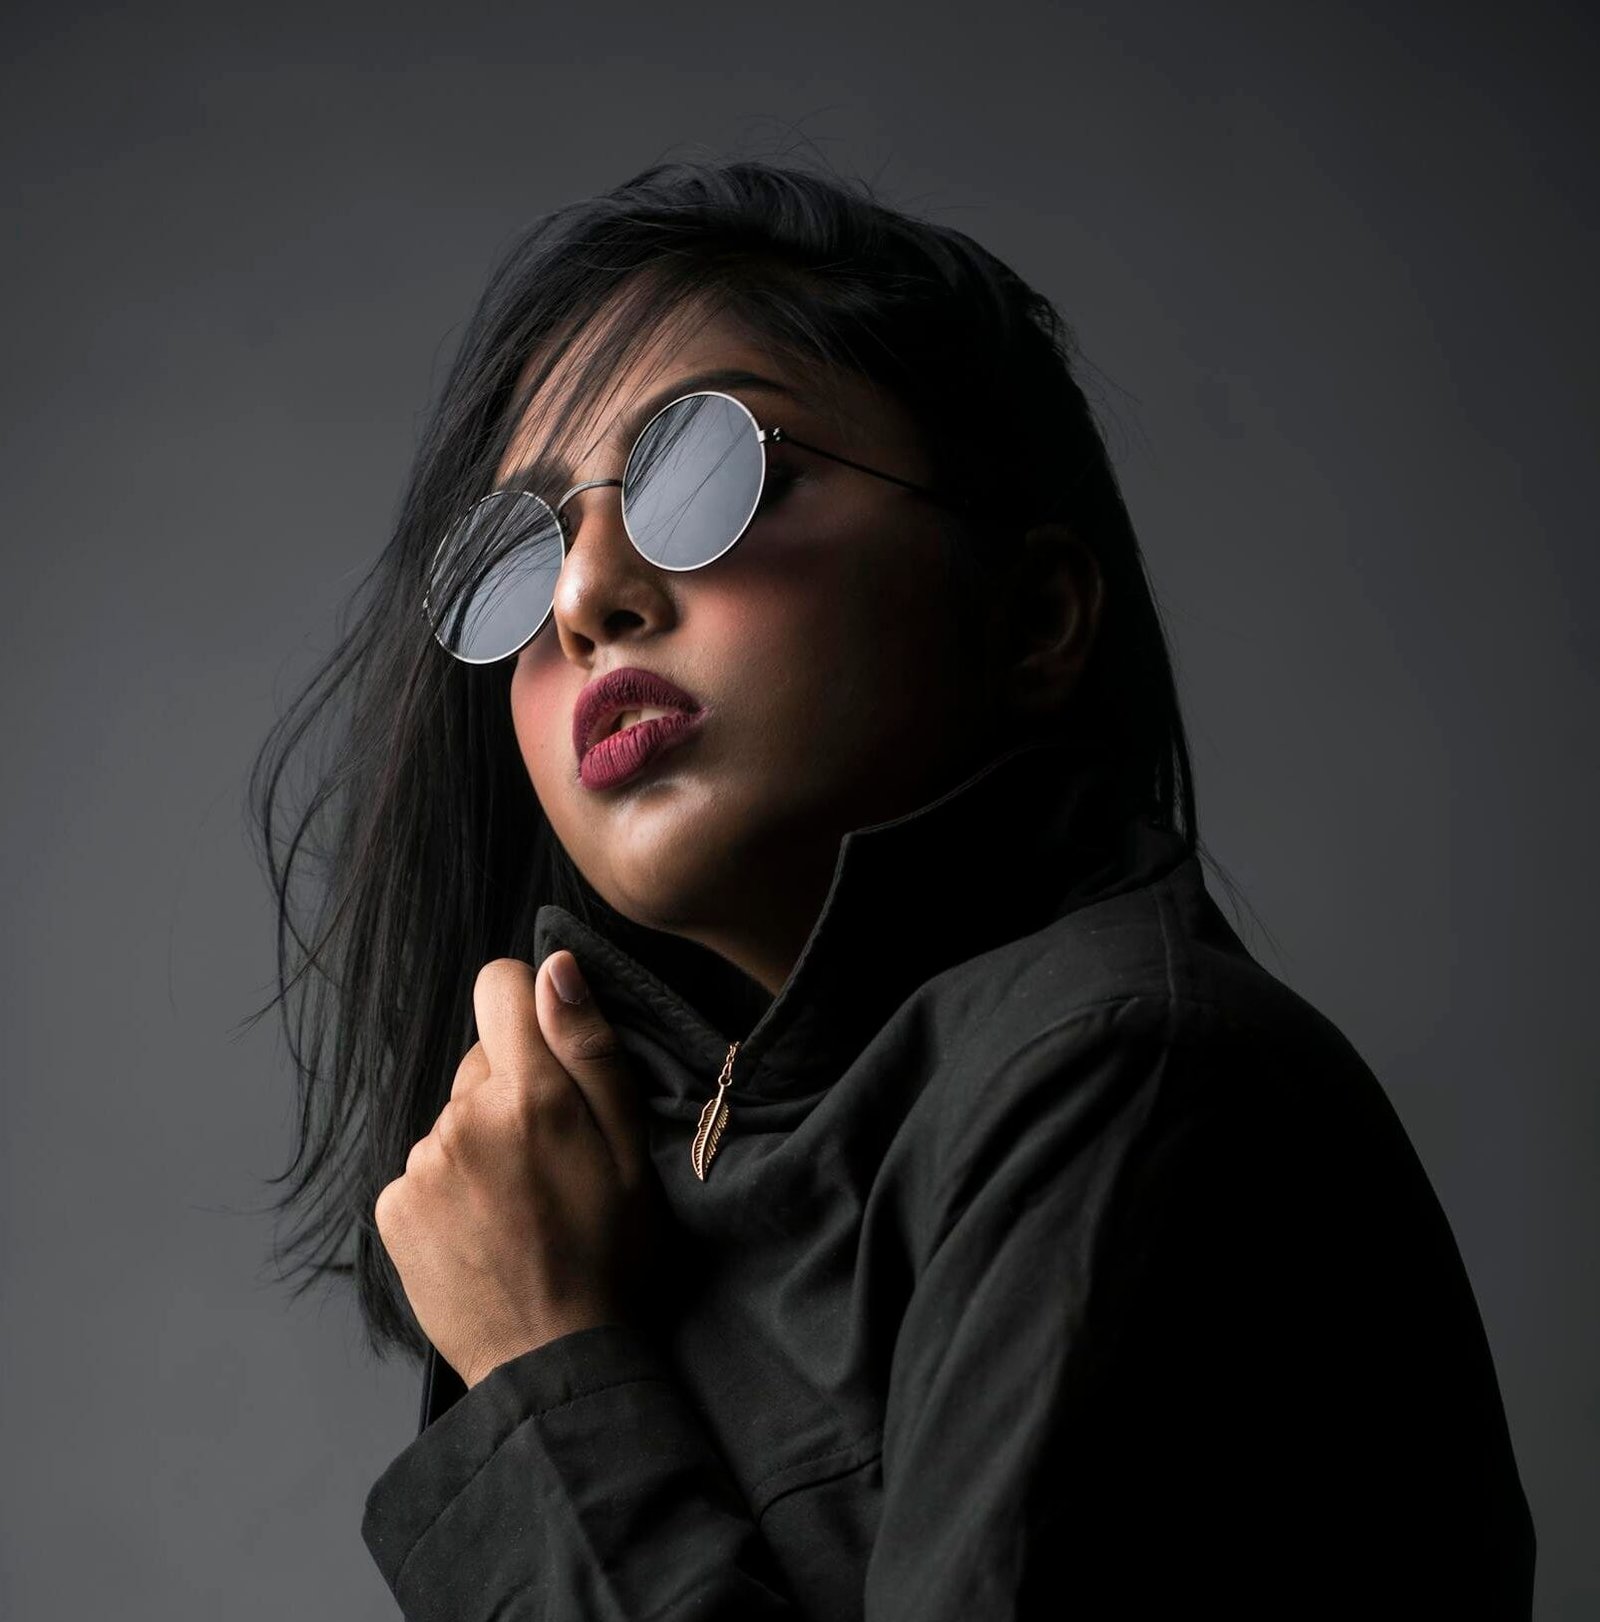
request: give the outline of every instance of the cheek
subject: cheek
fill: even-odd
[[[949,662],[964,614],[947,576],[944,557],[936,540],[922,534],[880,534],[866,536],[859,547],[838,556],[834,576],[817,596],[820,628],[834,642],[846,640],[851,661],[893,670],[918,683],[936,676],[932,667]]]
[[[560,769],[559,749],[564,737],[570,753],[570,703],[563,709],[559,666],[523,650],[512,676],[509,697],[513,728],[523,760],[536,787]]]
[[[890,693],[935,691],[957,675],[969,617],[950,579],[945,552],[938,535],[896,527],[892,516],[860,514],[823,532],[812,532],[793,544],[752,548],[743,565],[706,584],[699,624],[737,662],[789,687],[822,681],[832,705],[848,708],[870,695],[874,709],[885,709]]]
[[[765,551],[752,546],[743,557],[731,553],[724,568],[716,564],[682,587],[682,631],[686,655],[725,701],[736,698],[751,676],[774,677],[812,660],[811,649],[833,646],[839,617],[834,610],[841,592],[837,569],[813,549],[769,547]]]
[[[865,516],[841,512],[828,521],[777,528],[730,555],[727,571],[705,581],[705,608],[715,607],[715,620],[746,629],[757,639],[754,646],[834,647],[849,642],[878,619],[883,575],[893,569],[892,546]]]

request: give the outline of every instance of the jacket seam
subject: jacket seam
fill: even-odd
[[[881,1429],[875,1428],[858,1436],[848,1443],[790,1461],[769,1472],[750,1485],[749,1492],[753,1498],[769,1483],[791,1471],[854,1451],[865,1443],[874,1442],[881,1452]],[[863,1458],[862,1463],[870,1461]]]
[[[670,1385],[670,1381],[659,1375],[630,1376],[593,1387],[563,1400],[538,1409],[520,1419],[495,1445],[489,1454],[451,1496],[416,1537],[402,1559],[396,1571],[394,1585],[397,1591],[403,1584],[407,1568],[418,1551],[432,1534],[449,1510],[475,1483],[492,1464],[506,1446],[529,1426],[546,1416],[605,1392],[633,1385],[649,1384]]]
[[[1229,1021],[1232,1012],[1224,1002],[1177,992],[1172,982],[1169,956],[1167,989],[1165,993],[1137,992],[1116,994],[1078,1005],[1046,1026],[1035,1031],[992,1063],[997,1072],[1024,1062],[1038,1048],[1107,1009],[1122,1009],[1145,1005],[1160,1016],[1163,1052],[1171,1051],[1177,1044],[1177,1017],[1180,1007],[1216,1014]],[[932,1242],[935,1249],[942,1244],[961,1213],[956,1210]],[[940,1190],[947,1190],[948,1177],[941,1175]],[[959,1139],[948,1151],[953,1156],[959,1147]],[[992,1011],[996,1014],[1006,1005],[1003,1001]]]
[[[1163,885],[1152,888],[1151,897],[1162,934],[1167,990],[1170,1008],[1174,1011],[1179,998],[1177,987],[1176,954],[1171,914],[1172,899]],[[1171,1033],[1171,1021],[1169,1017],[1169,1038]]]
[[[1176,1003],[1193,1000],[1176,997],[1169,978],[1163,1053],[1154,1084],[1132,1102],[1135,1117],[1130,1142],[1137,1143],[1144,1139],[1170,1085],[1167,1060],[1176,1045],[1173,1040]],[[1109,1167],[1102,1197],[1096,1201],[1088,1223],[1085,1248],[1098,1259],[1104,1234],[1117,1208],[1129,1165],[1128,1155],[1117,1157]],[[1063,1395],[1079,1354],[1076,1340],[1065,1337],[1062,1354],[1054,1366],[1051,1381],[1051,1411],[1059,1413],[1065,1408]],[[1020,1560],[1020,1545],[1035,1534],[1037,1510],[1025,1508],[1012,1528],[1012,1557]],[[1102,1268],[1091,1261],[1082,1306],[1085,1315],[1093,1309],[1104,1286]],[[1026,1466],[1031,1472],[1046,1444],[1044,1436],[1036,1437]]]
[[[1119,993],[1076,1005],[1044,1027],[1034,1031],[995,1061],[995,1068],[1008,1067],[1029,1054],[1035,1047],[1083,1022],[1088,1016],[1107,1009],[1132,1008],[1140,1004],[1152,1005],[1159,1008],[1165,1016],[1163,1022],[1170,1038],[1173,1032],[1173,1016],[1179,1003],[1193,1009],[1228,1015],[1227,1004],[1218,1001],[1174,993],[1170,981],[1165,995],[1146,992]],[[992,1009],[991,1018],[999,1017],[1010,997]]]

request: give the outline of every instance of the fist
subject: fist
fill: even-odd
[[[461,1059],[449,1097],[430,1132],[411,1149],[403,1174],[382,1189],[373,1208],[378,1231],[424,1333],[470,1388],[500,1363],[581,1328],[628,1321],[636,1293],[644,1285],[661,1209],[641,1098],[612,1029],[585,988],[572,953],[554,952],[537,971],[520,959],[497,958],[480,969],[472,993],[479,1040]]]

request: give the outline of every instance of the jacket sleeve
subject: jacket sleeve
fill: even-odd
[[[425,1430],[379,1477],[368,1496],[361,1534],[408,1622],[533,1622],[644,1622],[789,1619],[795,1616],[738,1488],[669,1370],[646,1336],[619,1323],[569,1333],[495,1368]]]
[[[1284,1032],[1241,1031],[1210,1011],[1133,998],[1064,1020],[995,1067],[984,1095],[952,1100],[917,1239],[921,1262],[892,1358],[883,1462],[884,1512],[867,1572],[867,1622],[1025,1622],[1190,1615],[1211,1608],[1230,1617],[1529,1617],[1534,1544],[1481,1323],[1443,1214],[1380,1086],[1334,1027],[1315,1014]]]

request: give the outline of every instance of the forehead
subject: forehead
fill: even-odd
[[[535,471],[549,476],[552,483],[571,482],[580,465],[591,478],[590,459],[624,457],[649,414],[679,393],[713,387],[744,399],[763,426],[775,421],[820,425],[860,446],[871,440],[881,446],[909,442],[912,437],[906,414],[864,378],[784,351],[780,346],[762,341],[732,315],[691,304],[670,311],[641,342],[628,343],[621,362],[606,367],[599,355],[618,335],[615,324],[629,319],[626,307],[593,320],[549,365],[545,352],[534,352],[522,370],[515,398],[525,402],[496,473],[496,485],[519,482]]]
[[[789,370],[777,356],[766,353],[727,316],[702,316],[687,310],[670,313],[644,341],[629,343],[621,362],[595,375],[599,349],[616,341],[615,323],[627,315],[595,319],[549,365],[542,351],[531,355],[519,378],[515,397],[525,403],[500,464],[497,477],[504,479],[538,458],[561,452],[570,463],[621,437],[623,426],[641,403],[677,379],[713,369],[745,371],[790,384]]]

